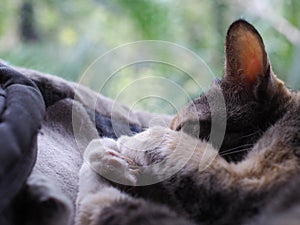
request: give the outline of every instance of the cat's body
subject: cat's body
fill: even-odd
[[[152,128],[133,137],[122,137],[118,140],[105,139],[92,142],[85,152],[86,159],[80,173],[79,190],[77,202],[77,225],[174,224],[251,224],[255,221],[262,224],[272,217],[272,212],[278,213],[283,206],[274,206],[271,200],[275,195],[280,195],[290,179],[296,179],[300,170],[300,93],[289,91],[273,73],[261,38],[255,29],[245,21],[239,20],[232,24],[228,31],[226,41],[226,65],[224,78],[215,84],[208,92],[179,112],[170,125],[171,129],[163,128]],[[220,149],[216,149],[217,143],[212,130],[212,118],[225,118],[219,114],[218,93],[223,93],[226,105],[227,121],[225,136]],[[119,190],[98,175],[128,185],[139,185],[149,183],[156,183],[149,186],[130,187],[114,184]],[[284,224],[273,218],[272,224],[283,224],[288,225],[300,218],[292,211],[287,211],[285,215],[295,215],[292,221],[283,218]],[[300,202],[296,201],[291,207],[295,212],[299,211]],[[266,213],[265,206],[270,210]]]

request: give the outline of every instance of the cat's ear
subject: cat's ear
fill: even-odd
[[[227,32],[225,48],[226,59],[225,64],[225,79],[229,80],[232,82],[237,82],[241,83],[245,86],[255,86],[259,80],[264,79],[268,79],[270,72],[270,65],[263,41],[257,30],[253,26],[247,22],[243,20],[239,20],[232,23]]]

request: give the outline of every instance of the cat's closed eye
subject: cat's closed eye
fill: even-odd
[[[210,133],[211,129],[211,121],[209,120],[188,120],[184,122],[179,124],[176,128],[175,130],[178,131],[182,131],[194,137],[205,140],[208,140],[209,138]]]

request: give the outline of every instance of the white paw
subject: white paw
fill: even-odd
[[[169,147],[170,143],[176,142],[179,131],[178,133],[167,128],[159,127],[152,127],[145,131],[135,135],[131,137],[125,136],[120,137],[117,142],[118,151],[127,156],[133,159],[137,163],[142,166],[148,166],[156,163],[163,160],[166,156],[172,153],[173,149]]]
[[[136,184],[137,180],[138,170],[136,165],[133,160],[127,158],[120,153],[119,154],[118,148],[115,141],[111,139],[103,139],[101,140],[95,140],[90,143],[86,150],[85,155],[85,160],[87,160],[92,169],[100,175],[113,182],[128,185],[132,185]]]

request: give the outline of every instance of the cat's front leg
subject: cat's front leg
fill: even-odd
[[[159,182],[171,176],[181,170],[188,163],[194,163],[198,170],[204,170],[209,166],[218,155],[218,151],[212,147],[209,143],[200,140],[190,136],[183,132],[178,132],[167,128],[159,127],[154,127],[132,137],[122,136],[117,142],[118,151],[122,153],[126,157],[130,158],[136,162],[138,171],[137,185],[146,185]]]
[[[121,173],[125,172],[124,180],[130,181],[132,178],[130,168],[131,161],[114,150],[116,147],[116,143],[110,139],[103,139],[99,148],[99,141],[92,141],[85,152],[85,158],[90,161],[85,160],[79,172],[79,190],[77,198],[76,217],[76,225],[127,225],[138,224],[151,225],[155,224],[168,225],[170,224],[177,225],[187,224],[192,225],[195,223],[187,220],[165,206],[154,204],[138,198],[134,198],[128,194],[124,193],[113,187],[102,177],[98,174],[103,173],[108,175],[109,171],[120,176]],[[119,168],[120,172],[116,172]]]
[[[108,138],[95,140],[90,143],[85,153],[86,159],[90,164],[94,171],[109,180],[119,184],[132,185],[136,185],[139,174],[143,174],[150,169],[152,164],[162,163],[167,156],[170,155],[173,150],[170,146],[167,145],[167,142],[171,143],[175,142],[178,137],[173,135],[177,132],[168,133],[169,129],[160,127],[156,127],[143,132],[132,137],[123,136],[117,141]]]
[[[159,127],[154,127],[132,137],[122,136],[117,142],[111,139],[96,140],[91,143],[85,155],[92,168],[99,174],[107,179],[116,183],[128,185],[147,185],[159,182],[164,180],[181,170],[187,163],[194,164],[193,168],[197,167],[199,170],[203,170],[209,166],[213,161],[215,157],[219,154],[209,143],[201,141],[184,133],[171,130],[167,128]]]
[[[79,173],[79,189],[76,202],[76,210],[75,225],[100,225],[103,223],[99,222],[102,216],[103,210],[110,207],[116,202],[122,202],[127,200],[130,197],[113,187],[103,178],[96,172],[94,170],[88,162],[84,161]]]

